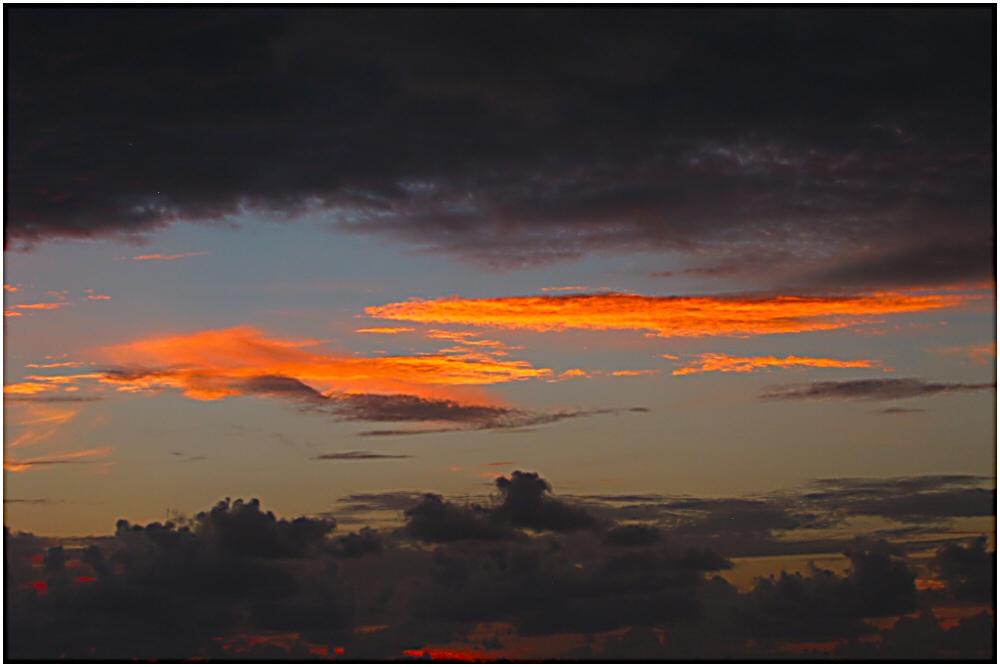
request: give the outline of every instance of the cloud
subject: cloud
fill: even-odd
[[[413,455],[399,454],[385,454],[366,451],[350,451],[348,452],[326,453],[314,457],[315,460],[344,460],[348,461],[361,460],[405,459],[413,458]]]
[[[101,464],[106,465],[114,463],[106,460],[78,460],[105,457],[111,452],[111,447],[104,447],[23,459],[13,459],[6,454],[6,449],[17,445],[12,444],[5,447],[4,470],[12,472],[23,472],[37,468],[42,469],[62,465]]]
[[[743,357],[713,353],[707,353],[701,355],[695,360],[673,371],[672,375],[683,375],[708,372],[753,372],[773,368],[792,368],[801,367],[824,368],[878,368],[883,362],[875,360],[841,360],[829,358],[815,358],[791,356],[781,358],[772,356],[756,357]]]
[[[991,361],[988,357],[996,358],[997,354],[997,344],[995,341],[990,343],[975,344],[960,346],[938,348],[932,351],[948,354],[956,354],[970,357],[976,364],[987,364]]]
[[[916,409],[896,407],[890,407],[882,410],[876,411],[880,414],[897,415],[919,413],[927,412],[923,409]]]
[[[651,331],[662,337],[726,335],[739,336],[830,330],[865,322],[876,316],[953,307],[963,303],[965,297],[952,294],[923,295],[886,292],[855,296],[712,296],[708,297],[652,296],[613,293],[561,296],[511,297],[488,299],[465,299],[458,296],[431,300],[418,299],[366,308],[366,314],[377,318],[427,323],[431,322],[527,329],[537,331],[560,331],[568,329]]]
[[[148,339],[104,349],[105,354],[123,367],[151,370],[108,374],[104,381],[119,383],[124,388],[171,386],[182,388],[189,397],[210,400],[240,393],[240,385],[250,377],[292,378],[322,392],[377,392],[448,396],[445,386],[484,385],[549,376],[552,370],[532,367],[528,362],[497,359],[485,354],[445,355],[441,354],[369,357],[338,355],[318,349],[316,341],[296,341],[269,337],[256,328],[245,326]]]
[[[381,327],[379,328],[365,328],[356,330],[356,333],[366,333],[392,335],[402,333],[406,333],[416,331],[412,328],[402,327]]]
[[[20,290],[19,286],[9,285],[5,283],[3,285],[3,290],[7,292],[16,292]]]
[[[9,306],[5,309],[9,311],[32,310],[53,310],[74,305],[74,303],[62,301],[60,302],[47,302],[37,303],[17,304]]]
[[[987,390],[996,388],[996,383],[959,383],[931,382],[916,378],[893,378],[891,379],[871,379],[840,381],[825,381],[801,384],[778,385],[768,389],[760,397],[771,400],[854,400],[881,401],[905,399],[951,393]]]
[[[111,296],[105,295],[92,294],[87,297],[90,300],[101,300],[103,301],[110,300]]]
[[[138,255],[131,258],[134,260],[161,260],[170,261],[184,258],[209,255],[212,253],[204,250],[203,252],[191,252],[167,255],[159,253]]]
[[[833,270],[865,253],[886,266],[868,271],[875,278],[923,280],[906,256],[910,246],[956,245],[932,271],[933,280],[987,271],[994,233],[990,14],[985,7],[923,15],[870,7],[859,21],[828,8],[815,15],[796,8],[694,9],[649,7],[622,16],[608,9],[555,7],[529,12],[517,7],[487,14],[469,10],[384,12],[377,8],[295,8],[226,12],[210,7],[169,19],[149,14],[65,14],[59,22],[31,7],[14,14],[9,110],[12,138],[5,238],[16,247],[55,237],[136,236],[184,220],[222,220],[246,212],[287,220],[315,208],[336,229],[403,239],[419,249],[457,257],[484,267],[511,268],[622,250],[662,251],[722,260],[770,253],[786,260],[769,265]],[[163,48],[151,58],[133,35],[144,34]],[[244,100],[282,100],[282,104],[247,105]]]
[[[734,567],[709,534],[679,534],[668,526],[593,520],[590,530],[571,530],[591,508],[575,498],[556,496],[537,473],[515,472],[485,505],[407,491],[350,495],[335,508],[338,514],[406,511],[403,530],[362,528],[338,533],[332,517],[279,518],[256,501],[224,500],[204,512],[163,524],[119,521],[112,536],[59,540],[5,530],[7,657],[20,660],[276,659],[306,661],[317,654],[386,662],[429,653],[440,657],[487,654],[497,659],[620,660],[794,659],[803,642],[831,642],[825,651],[862,651],[855,638],[882,637],[872,644],[880,657],[916,655],[980,657],[992,649],[996,629],[989,617],[968,619],[946,632],[936,621],[914,636],[899,615],[960,602],[973,613],[972,603],[990,604],[996,553],[985,552],[986,541],[940,546],[932,561],[921,555],[928,549],[873,542],[825,552],[845,551],[851,566],[842,574],[812,566],[757,580],[739,590],[717,574]],[[985,478],[954,475],[916,478],[825,480],[817,487],[839,493],[909,493],[967,487]],[[729,499],[674,498],[671,505],[709,513],[738,507]],[[942,583],[939,590],[921,590],[915,583],[917,573]],[[666,495],[632,496],[633,501],[663,502]],[[757,530],[730,531],[749,541]]]
[[[646,369],[642,370],[624,370],[614,371],[610,374],[613,376],[624,376],[629,377],[649,375],[654,375],[660,373],[661,371],[657,369]]]
[[[966,545],[948,544],[937,551],[933,565],[944,579],[949,590],[956,599],[995,603],[996,583],[996,552],[986,553],[985,537],[982,537]]]

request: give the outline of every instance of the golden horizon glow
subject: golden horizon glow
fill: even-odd
[[[830,330],[842,328],[868,321],[874,316],[932,310],[960,305],[970,297],[959,295],[921,295],[898,292],[879,292],[853,296],[779,296],[767,297],[721,296],[692,297],[678,296],[649,296],[619,293],[467,299],[455,296],[441,299],[417,299],[366,308],[366,314],[375,318],[425,323],[449,323],[546,332],[570,329],[605,330],[645,330],[662,337],[745,336]]]
[[[700,355],[697,360],[690,362],[686,365],[673,371],[671,375],[684,375],[709,372],[754,372],[771,368],[780,368],[785,369],[799,367],[824,368],[882,368],[882,362],[878,360],[841,360],[829,358],[817,358],[790,356],[783,358],[772,356],[749,357],[733,356],[725,354],[708,353]],[[667,355],[662,355],[668,358],[674,358]]]

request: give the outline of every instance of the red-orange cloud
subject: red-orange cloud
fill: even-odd
[[[779,296],[769,297],[723,296],[688,297],[680,296],[648,296],[616,293],[470,299],[457,297],[429,300],[419,299],[366,308],[366,314],[377,318],[428,323],[446,323],[548,331],[571,329],[610,330],[648,330],[661,337],[728,335],[743,336],[836,329],[867,321],[876,316],[896,313],[915,312],[957,306],[969,297],[953,294],[919,294],[895,292],[880,292],[853,296]]]
[[[108,464],[114,462],[104,461],[82,461],[78,459],[85,459],[105,457],[111,452],[110,446],[92,449],[19,460],[10,459],[5,456],[4,463],[4,471],[21,472],[36,468],[45,468],[57,465],[80,463],[99,463]]]
[[[376,327],[374,328],[365,328],[356,330],[355,333],[366,333],[377,334],[392,335],[416,331],[414,328],[402,327]]]
[[[673,371],[672,375],[683,375],[710,372],[753,372],[773,368],[792,368],[801,367],[824,368],[880,368],[883,362],[876,360],[841,360],[829,358],[815,358],[791,356],[782,358],[772,356],[744,357],[709,353],[700,355],[697,360]]]
[[[533,367],[529,362],[501,360],[487,354],[470,354],[455,355],[433,354],[405,356],[359,357],[339,355],[316,349],[317,341],[295,341],[272,338],[249,326],[148,339],[106,349],[105,353],[120,366],[161,369],[156,373],[131,376],[127,373],[105,376],[101,382],[117,382],[123,390],[153,389],[168,386],[180,387],[191,398],[212,400],[241,393],[235,380],[267,376],[294,378],[321,392],[407,393],[422,396],[454,397],[454,393],[443,388],[473,385],[488,385],[526,379],[547,377],[553,373],[550,369]]]
[[[191,252],[168,255],[158,253],[135,256],[131,259],[136,260],[174,260],[184,258],[208,255],[212,253],[206,251],[200,252]]]

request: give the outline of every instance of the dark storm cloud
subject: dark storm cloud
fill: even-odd
[[[915,398],[943,394],[986,390],[996,388],[996,383],[956,383],[927,381],[917,378],[894,378],[890,379],[871,379],[840,381],[824,381],[802,384],[777,385],[766,389],[761,398],[772,400],[794,400],[798,399],[821,400],[855,400],[882,401]]]
[[[996,600],[996,552],[986,553],[986,541],[984,536],[965,545],[948,544],[937,551],[933,564],[945,581],[949,590],[956,599],[986,602]]]
[[[24,660],[270,659],[306,661],[314,648],[331,654],[340,646],[345,659],[395,661],[427,645],[462,645],[479,622],[505,622],[520,636],[629,631],[607,639],[608,653],[587,638],[576,659],[624,659],[677,660],[790,658],[782,649],[784,642],[843,640],[880,633],[867,619],[890,617],[951,600],[990,600],[996,555],[985,551],[985,540],[942,547],[929,567],[947,589],[919,592],[904,547],[870,541],[844,549],[852,564],[844,575],[817,568],[757,580],[743,593],[717,575],[733,564],[711,545],[715,535],[682,535],[668,529],[603,522],[593,530],[564,530],[583,526],[587,510],[574,498],[554,497],[548,484],[535,473],[518,472],[502,479],[490,505],[478,506],[415,493],[356,494],[345,499],[367,509],[409,508],[407,531],[362,530],[336,535],[333,520],[303,517],[281,520],[254,501],[221,501],[211,509],[175,523],[142,525],[121,520],[113,536],[65,543],[5,529],[5,658]],[[902,621],[884,631],[878,657],[898,656],[922,646],[925,656],[978,657],[996,637],[991,619],[974,617],[951,629],[927,631],[933,645],[917,642]],[[901,494],[968,486],[982,479],[971,476],[938,476],[932,479],[828,480],[824,486],[832,491],[885,489]],[[709,514],[737,504],[725,499],[661,499]],[[862,654],[866,647],[850,642],[840,646],[846,655]],[[733,532],[746,540],[761,540],[756,529]],[[507,641],[480,640],[501,649]]]
[[[418,505],[406,511],[407,523],[403,529],[404,534],[421,541],[443,543],[464,540],[508,540],[525,536],[518,529],[529,528],[538,531],[572,531],[596,526],[597,520],[584,508],[551,496],[551,485],[536,473],[515,471],[509,477],[499,476],[495,481],[499,502],[489,507],[474,503],[464,505],[447,501],[437,494],[427,494]]]
[[[796,636],[806,639],[820,640],[845,636],[867,634],[871,629],[863,622],[865,618],[907,613],[917,608],[916,576],[902,560],[877,552],[861,551],[847,554],[851,560],[851,567],[847,577],[840,577],[828,570],[816,569],[810,575],[782,573],[778,576],[760,580],[745,599],[744,624],[753,636]]]
[[[318,641],[342,634],[352,615],[350,595],[332,569],[325,568],[321,556],[333,522],[310,518],[276,519],[272,513],[261,511],[258,502],[226,501],[196,516],[188,525],[163,524],[135,525],[119,520],[115,536],[74,555],[91,568],[92,576],[75,581],[66,567],[68,556],[61,546],[48,548],[44,558],[44,596],[37,595],[37,586],[8,582],[5,654],[27,660],[59,656],[81,659],[131,659],[137,656],[178,659],[194,657],[211,644],[211,638],[252,628],[260,632],[297,631]],[[7,544],[12,537],[5,539],[5,555],[12,553]]]
[[[403,459],[413,458],[412,455],[398,454],[386,454],[364,451],[351,451],[343,452],[322,454],[313,458],[316,460],[344,460],[348,461],[363,460]]]
[[[389,8],[91,9],[22,7],[8,11],[6,104],[7,150],[6,242],[18,247],[51,237],[141,234],[180,220],[217,220],[248,210],[287,220],[312,208],[338,230],[391,235],[417,248],[456,256],[482,267],[511,268],[600,252],[642,248],[713,256],[713,265],[781,265],[802,280],[874,284],[993,279],[993,41],[991,9],[787,8]]]

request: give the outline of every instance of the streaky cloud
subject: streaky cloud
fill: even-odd
[[[805,384],[780,385],[768,388],[760,397],[766,400],[849,400],[882,401],[916,398],[935,395],[996,389],[996,383],[963,383],[935,382],[914,378],[890,378],[837,381],[822,381]]]

